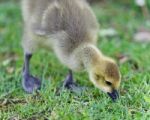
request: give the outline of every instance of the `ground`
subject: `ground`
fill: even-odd
[[[100,23],[100,29],[109,28],[115,29],[118,33],[116,36],[110,37],[99,37],[98,46],[103,52],[104,54],[113,58],[118,62],[122,77],[122,81],[120,89],[120,98],[117,102],[113,103],[107,95],[94,87],[89,80],[86,72],[76,73],[75,74],[76,81],[82,86],[86,86],[87,90],[82,92],[72,93],[67,90],[63,90],[61,87],[67,73],[67,68],[60,63],[54,54],[49,51],[41,50],[33,56],[31,69],[32,69],[33,74],[42,79],[42,89],[37,93],[31,95],[24,92],[21,85],[21,75],[23,60],[23,51],[20,44],[21,42],[23,24],[22,23],[21,12],[19,3],[10,2],[0,2],[0,120],[15,119],[20,119],[31,120],[36,119],[40,120],[44,119],[55,120],[118,120],[148,120],[150,116],[150,48],[148,43],[138,43],[133,41],[133,36],[137,29],[141,27],[150,28],[150,21],[147,21],[142,15],[142,13],[139,8],[131,5],[111,2],[102,3],[93,7],[94,10]],[[129,59],[127,60],[123,61],[123,59]]]

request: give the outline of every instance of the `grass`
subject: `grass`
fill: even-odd
[[[97,6],[93,7],[98,19],[101,24],[101,29],[113,27],[118,31],[118,35],[115,37],[99,37],[98,47],[107,55],[112,57],[118,61],[117,57],[120,53],[128,56],[130,60],[125,62],[124,64],[119,64],[122,75],[122,81],[120,89],[120,98],[115,104],[110,100],[107,95],[95,88],[89,81],[86,73],[75,73],[75,77],[78,83],[83,86],[87,86],[88,90],[81,93],[71,93],[66,90],[61,90],[62,83],[67,73],[67,68],[61,64],[53,53],[42,50],[33,56],[32,63],[32,70],[33,74],[41,78],[43,83],[41,91],[32,95],[27,94],[22,90],[21,83],[21,74],[23,59],[23,52],[20,44],[22,32],[22,23],[20,5],[11,1],[0,3],[0,120],[15,119],[20,119],[31,120],[35,119],[42,120],[46,119],[53,120],[124,120],[148,120],[150,117],[150,56],[150,48],[148,43],[137,43],[133,41],[133,36],[137,29],[141,26],[148,28],[150,28],[150,26],[142,16],[141,10],[137,11],[131,6],[125,6],[119,3],[108,2],[104,4],[101,4],[99,8]]]

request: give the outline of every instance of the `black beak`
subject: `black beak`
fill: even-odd
[[[118,94],[117,90],[113,90],[112,93],[107,93],[111,98],[114,102],[119,98],[119,94]]]

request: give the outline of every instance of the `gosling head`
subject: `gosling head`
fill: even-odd
[[[90,72],[89,71],[90,78],[93,83],[96,87],[100,89],[109,95],[114,102],[119,96],[118,92],[117,91],[120,85],[121,77],[117,64],[112,60],[108,58],[103,59],[105,60],[99,61],[95,61],[95,63],[93,63],[93,65]]]

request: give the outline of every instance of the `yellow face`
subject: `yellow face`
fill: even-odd
[[[109,94],[113,94],[112,93],[114,94],[114,91],[118,91],[116,90],[118,89],[120,85],[121,77],[118,67],[115,63],[116,62],[109,61],[105,61],[104,64],[99,65],[95,65],[95,67],[93,67],[90,73],[88,74],[90,74],[90,78],[93,83],[96,87]]]

